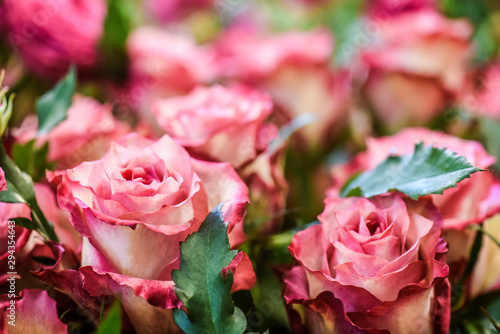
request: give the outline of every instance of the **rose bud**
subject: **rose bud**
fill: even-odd
[[[56,162],[56,169],[62,169],[74,167],[84,161],[88,161],[98,159],[108,150],[112,141],[121,137],[130,131],[129,127],[124,123],[117,121],[113,116],[110,105],[106,104],[102,105],[97,101],[91,98],[75,95],[73,103],[67,112],[67,118],[47,133],[37,137],[37,145],[40,146],[47,142],[49,143],[48,161]],[[34,138],[35,138],[38,124],[37,119],[35,115],[26,117],[20,127],[12,130],[13,137],[20,143],[25,143]]]
[[[398,15],[378,26],[376,38],[378,42],[362,51],[361,57],[368,74],[365,85],[366,96],[380,122],[391,131],[410,125],[419,125],[427,123],[439,115],[443,108],[461,93],[465,87],[468,61],[471,55],[471,42],[472,26],[465,20],[450,20],[433,10],[422,10]]]
[[[1,6],[3,14],[2,19],[5,31],[3,33],[9,46],[16,52],[20,53],[27,67],[41,77],[58,78],[66,72],[70,64],[75,64],[82,70],[86,70],[95,65],[98,57],[97,46],[103,32],[103,25],[106,14],[106,2],[102,0],[89,0],[85,1],[73,0],[62,1],[48,0],[4,0]]]
[[[174,327],[171,309],[181,305],[173,291],[172,270],[179,268],[179,242],[197,230],[211,209],[224,201],[223,213],[228,225],[229,240],[233,247],[244,240],[242,221],[248,199],[248,189],[229,164],[202,161],[191,158],[187,152],[169,137],[165,136],[155,142],[132,133],[111,146],[110,151],[100,160],[83,163],[72,169],[55,173],[51,178],[58,186],[58,204],[71,213],[70,223],[84,236],[82,252],[82,266],[77,273],[67,271],[60,274],[62,279],[68,275],[80,275],[79,279],[93,281],[92,285],[82,287],[92,296],[112,295],[120,299],[133,325],[138,332],[153,333],[161,329],[165,331]],[[234,289],[249,289],[255,280],[251,263],[245,253],[241,252],[234,261],[238,266],[234,271]]]
[[[400,194],[390,194],[369,199],[363,198],[327,199],[325,210],[319,217],[320,223],[297,233],[288,249],[299,264],[291,269],[286,276],[284,297],[289,309],[292,326],[296,332],[323,333],[448,333],[450,318],[450,286],[447,278],[448,270],[443,255],[446,251],[446,244],[440,236],[443,222],[438,211],[428,198],[417,201],[403,199]]]

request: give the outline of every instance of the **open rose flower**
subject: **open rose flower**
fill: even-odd
[[[50,298],[45,290],[25,289],[20,292],[20,298],[10,298],[7,294],[0,296],[0,311],[1,315],[0,326],[0,333],[5,334],[9,333],[13,334],[22,333],[47,333],[60,334],[68,332],[68,326],[61,321],[58,315],[56,301]]]
[[[251,201],[246,222],[256,226],[259,234],[268,234],[279,229],[282,220],[281,211],[285,209],[287,190],[287,183],[283,176],[284,156],[284,147],[279,147],[271,153],[267,151],[270,142],[278,136],[278,129],[272,124],[263,124],[274,107],[271,100],[267,94],[242,86],[225,87],[221,86],[213,86],[208,88],[200,87],[185,96],[159,100],[153,105],[153,112],[160,127],[176,141],[197,157],[213,161],[230,162],[249,187]]]
[[[75,64],[84,70],[90,68],[96,63],[98,55],[97,50],[98,43],[103,31],[103,26],[106,13],[106,2],[102,0],[90,0],[86,1],[72,0],[61,1],[53,0],[5,0],[1,5],[2,20],[5,28],[4,37],[15,52],[20,52],[26,65],[33,71],[42,77],[57,78],[66,72],[70,64]]]
[[[471,177],[460,182],[457,187],[445,189],[442,194],[430,195],[433,201],[440,211],[444,219],[445,237],[449,248],[447,260],[451,267],[451,276],[459,274],[466,264],[475,234],[466,228],[468,225],[480,223],[500,211],[500,203],[498,199],[500,191],[500,184],[492,172],[479,172],[471,175]],[[355,173],[373,169],[391,154],[400,155],[411,154],[414,150],[415,144],[422,142],[426,145],[432,145],[438,148],[446,148],[466,158],[471,164],[480,168],[486,169],[495,163],[496,159],[487,153],[480,143],[474,141],[461,139],[453,136],[423,128],[410,128],[401,131],[392,136],[368,139],[367,150],[359,154],[349,163],[344,166],[333,169],[334,185],[329,191],[328,196],[337,197],[341,186]]]
[[[305,146],[311,144],[324,146],[337,131],[344,118],[347,99],[349,78],[345,73],[333,73],[329,66],[334,47],[332,35],[326,30],[320,29],[303,32],[290,32],[273,35],[263,35],[254,30],[243,27],[237,27],[227,31],[215,44],[222,76],[249,84],[270,93],[279,111],[275,116],[284,124],[302,114],[309,113],[314,115],[314,121],[298,131],[305,139]]]
[[[97,101],[91,98],[77,95],[67,113],[67,118],[52,129],[49,133],[41,135],[37,137],[37,145],[40,146],[47,142],[49,143],[48,160],[56,163],[56,168],[61,169],[70,168],[75,166],[84,161],[99,159],[109,148],[112,141],[121,137],[130,131],[127,125],[114,119],[110,105],[106,104],[101,104]],[[13,129],[12,133],[15,139],[21,143],[25,143],[35,138],[38,124],[37,117],[33,115],[29,115],[23,122],[19,128]]]
[[[380,41],[362,52],[362,60],[368,71],[368,76],[365,87],[366,95],[380,121],[391,130],[408,125],[420,125],[429,122],[441,112],[445,105],[462,92],[466,84],[467,66],[471,53],[470,39],[473,27],[465,20],[450,20],[434,10],[428,9],[405,13],[392,17],[380,26],[378,39]]]
[[[132,133],[113,145],[109,152],[100,160],[83,163],[76,167],[53,175],[53,182],[58,183],[58,203],[71,213],[71,222],[84,237],[82,253],[82,267],[78,271],[87,280],[95,283],[83,287],[93,296],[111,294],[119,298],[137,331],[147,333],[169,328],[164,310],[180,306],[174,292],[170,273],[179,266],[179,242],[198,229],[207,214],[219,203],[224,202],[223,214],[228,224],[229,237],[232,247],[244,239],[242,220],[248,198],[248,189],[229,164],[199,161],[191,158],[187,152],[167,135],[155,142]],[[250,262],[245,253],[240,253],[234,261],[239,266],[234,269],[234,288],[250,288],[255,278]]]
[[[327,199],[325,210],[319,217],[321,224],[312,226],[296,234],[288,249],[299,263],[286,276],[284,297],[290,307],[294,304],[304,305],[302,322],[298,312],[291,308],[289,312],[293,328],[299,333],[300,329],[314,333],[447,333],[450,319],[450,287],[447,279],[448,271],[443,255],[446,250],[446,245],[440,236],[443,222],[438,211],[428,199],[417,201],[403,200],[400,194],[370,198]],[[306,325],[301,329],[301,323]]]
[[[226,88],[222,86],[213,86],[208,88],[200,87],[185,96],[175,97],[156,101],[153,106],[153,112],[160,127],[177,142],[192,152],[214,161],[229,162],[236,168],[256,157],[257,153],[258,135],[264,121],[270,114],[272,110],[272,101],[266,94],[243,87]]]

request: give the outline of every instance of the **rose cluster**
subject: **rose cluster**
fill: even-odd
[[[499,4],[488,0],[474,6],[455,0],[361,0],[354,3],[333,0],[233,1],[3,0],[0,9],[0,333],[101,333],[111,327],[122,333],[264,333],[484,333],[500,328],[500,84],[500,35],[498,31]],[[221,236],[210,228],[215,213],[220,215]]]

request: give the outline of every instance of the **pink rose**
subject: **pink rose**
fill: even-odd
[[[156,0],[148,0],[145,2],[148,9],[154,17],[158,18],[161,22],[167,22],[175,20],[182,18],[188,14],[197,10],[202,9],[210,8],[214,4],[214,0],[172,0],[168,1]]]
[[[11,298],[6,294],[0,296],[0,311],[1,315],[0,326],[0,334],[15,333],[52,333],[56,334],[69,332],[67,326],[60,320],[58,315],[56,301],[50,298],[45,290],[25,289],[20,292],[20,298]],[[13,302],[15,302],[15,311],[11,312],[10,308]],[[15,317],[8,317],[13,314]]]
[[[167,135],[155,142],[131,133],[113,146],[101,160],[83,163],[72,169],[55,173],[52,181],[58,184],[58,201],[60,206],[71,213],[71,222],[84,237],[82,253],[82,268],[78,269],[84,280],[95,282],[90,286],[83,286],[92,296],[111,294],[121,299],[127,313],[137,331],[152,332],[169,325],[165,320],[167,309],[180,306],[174,292],[170,273],[179,266],[179,242],[198,229],[207,214],[219,203],[224,202],[223,215],[229,223],[228,228],[230,242],[233,247],[244,239],[242,221],[249,192],[230,164],[199,161],[191,158],[187,152]],[[235,286],[250,288],[255,279],[251,265],[245,253],[240,253],[235,260],[243,267],[235,270]],[[248,284],[240,284],[240,279]]]
[[[443,222],[437,210],[429,200],[403,200],[399,194],[369,198],[327,199],[325,210],[319,217],[321,224],[312,226],[296,234],[288,249],[299,263],[286,275],[284,296],[287,304],[300,304],[305,309],[301,313],[305,318],[301,322],[299,312],[290,309],[292,325],[297,331],[303,322],[310,333],[428,333],[448,333],[450,317],[450,286],[447,278],[448,268],[444,260],[446,245],[440,235]]]
[[[278,136],[278,130],[273,124],[262,124],[272,111],[273,105],[268,95],[242,86],[225,87],[221,86],[213,86],[209,88],[199,87],[186,96],[176,97],[156,101],[153,106],[153,112],[160,127],[177,142],[186,148],[191,154],[207,160],[231,163],[237,170],[244,181],[249,186],[251,202],[246,220],[259,235],[268,234],[278,230],[281,225],[282,217],[281,211],[285,209],[288,187],[283,175],[284,160],[283,147],[278,148],[272,153],[267,152],[269,142]]]
[[[4,35],[8,43],[15,52],[20,52],[26,65],[41,77],[58,77],[66,72],[70,64],[75,64],[83,69],[87,69],[95,64],[97,60],[97,45],[103,32],[103,24],[106,13],[106,2],[102,0],[90,0],[86,1],[74,0],[61,1],[53,0],[5,0],[3,4],[3,17],[1,21],[5,21],[5,30]]]
[[[186,148],[192,153],[214,161],[229,162],[236,168],[254,159],[257,155],[257,144],[258,135],[264,121],[270,114],[272,110],[272,102],[266,94],[243,87],[226,88],[221,86],[213,86],[209,88],[200,87],[194,90],[188,95],[156,101],[153,106],[153,113],[160,127],[177,142]]]
[[[130,78],[126,94],[120,98],[126,103],[130,104],[144,112],[148,111],[151,103],[157,98],[168,97],[188,93],[195,85],[211,82],[215,77],[216,72],[215,65],[215,55],[209,48],[197,45],[194,41],[184,36],[173,34],[159,28],[147,27],[141,27],[133,32],[128,38],[127,49],[130,61],[129,68]]]
[[[102,105],[97,101],[91,98],[77,95],[74,99],[72,106],[68,109],[67,118],[59,124],[48,133],[37,137],[37,145],[41,146],[48,141],[49,145],[48,160],[57,162],[56,168],[61,169],[73,167],[84,161],[99,159],[109,148],[112,141],[121,137],[130,131],[129,127],[125,124],[114,119],[110,105],[106,104]],[[38,123],[36,116],[28,116],[23,122],[20,128],[13,129],[12,134],[21,144],[35,138]]]
[[[464,88],[466,82],[467,66],[471,53],[470,39],[473,27],[465,20],[450,20],[433,10],[421,10],[414,12],[408,12],[391,18],[378,27],[377,43],[362,52],[362,59],[368,71],[368,77],[365,87],[366,95],[380,120],[390,129],[398,128],[411,124],[424,124],[436,117],[446,104],[451,101],[450,97],[456,97]]]
[[[447,256],[447,261],[451,267],[450,276],[454,276],[462,270],[467,261],[474,237],[474,233],[466,228],[468,225],[480,223],[500,211],[500,205],[498,198],[500,191],[500,184],[492,172],[479,172],[460,182],[457,187],[444,190],[443,195],[429,195],[440,211],[444,219],[445,236],[449,249]],[[368,140],[366,152],[360,153],[349,163],[333,171],[334,183],[327,196],[338,197],[340,187],[355,173],[373,169],[391,154],[404,155],[413,152],[416,143],[422,142],[426,145],[432,145],[438,148],[446,148],[463,156],[474,166],[486,169],[495,163],[495,158],[487,153],[480,143],[474,141],[461,139],[453,136],[423,128],[411,128],[399,131],[396,135]]]
[[[275,116],[283,125],[303,114],[311,113],[314,121],[298,131],[303,146],[309,147],[320,146],[328,146],[332,138],[341,127],[345,118],[350,86],[350,79],[347,73],[339,72],[334,72],[328,67],[333,54],[333,38],[328,31],[320,29],[304,32],[290,32],[274,35],[263,36],[250,29],[234,28],[223,35],[216,44],[219,64],[221,68],[222,75],[228,78],[245,82],[271,94],[276,106]]]

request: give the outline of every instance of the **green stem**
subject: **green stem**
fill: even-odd
[[[7,181],[11,189],[20,195],[25,202],[30,208],[33,221],[38,227],[37,231],[46,239],[58,242],[58,238],[54,231],[52,226],[46,218],[37,203],[32,180],[27,174],[22,172],[8,156],[4,148],[2,141],[0,139],[0,166],[3,170]]]

